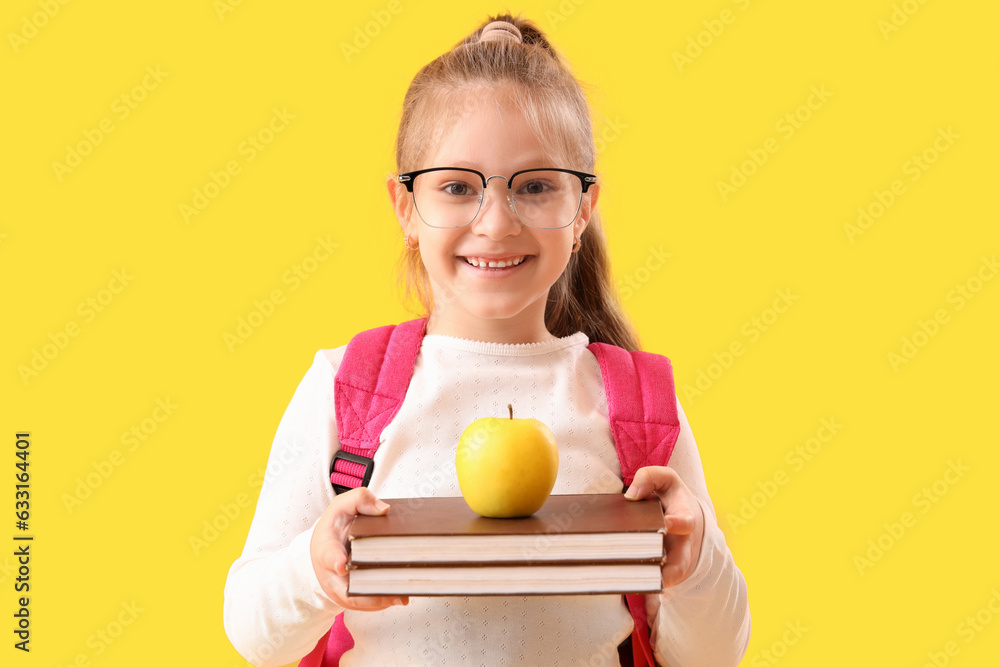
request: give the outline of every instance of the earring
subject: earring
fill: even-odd
[[[571,250],[572,253],[577,253],[580,249],[582,245],[582,239],[579,237],[575,237],[574,245]]]
[[[410,235],[406,234],[404,237],[404,243],[408,250],[417,250],[419,247],[419,243],[415,244],[411,244]]]

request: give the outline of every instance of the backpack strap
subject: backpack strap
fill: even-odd
[[[613,438],[620,462],[625,486],[629,486],[639,468],[649,465],[667,465],[679,432],[679,423],[671,364],[667,358],[661,355],[640,351],[629,352],[616,346],[594,342],[587,347],[598,360],[605,389]]]
[[[629,352],[617,346],[596,342],[587,346],[598,360],[605,388],[610,424],[625,486],[629,486],[639,468],[649,465],[667,465],[679,432],[679,422],[671,364],[667,358],[656,354],[640,351]],[[636,667],[656,666],[650,643],[650,635],[643,594],[629,594],[624,597],[634,622],[632,637],[632,664]]]
[[[331,481],[337,493],[369,484],[374,465],[373,456],[378,447],[381,432],[399,410],[407,390],[426,327],[426,317],[394,325],[385,326],[358,333],[349,343],[335,378],[334,395],[338,436],[341,446],[330,466]]]
[[[353,647],[353,639],[348,632],[342,633],[336,632],[338,624],[343,625],[343,612],[337,615],[333,626],[317,643],[315,647],[305,656],[299,662],[297,667],[339,667],[339,659],[346,651]],[[336,641],[330,638],[333,636],[338,637]]]

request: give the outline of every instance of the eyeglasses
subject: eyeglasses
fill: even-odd
[[[544,229],[558,229],[570,225],[576,218],[582,202],[582,196],[597,179],[595,175],[572,170],[551,168],[521,170],[506,178],[496,175],[488,177],[476,170],[462,168],[438,167],[399,174],[397,178],[412,195],[415,207],[421,219],[429,226],[440,228],[455,228],[470,224],[477,216],[485,199],[484,195],[489,181],[498,177],[506,182],[508,190],[508,201],[521,223],[529,227]]]

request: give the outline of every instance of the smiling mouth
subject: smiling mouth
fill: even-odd
[[[482,269],[501,269],[519,265],[528,258],[527,254],[523,256],[517,256],[504,259],[491,259],[472,257],[461,257],[469,265]]]

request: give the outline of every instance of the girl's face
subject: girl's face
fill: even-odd
[[[536,342],[553,338],[543,323],[548,291],[565,269],[576,237],[581,236],[596,202],[599,188],[593,184],[585,194],[574,223],[559,229],[540,229],[523,226],[508,202],[506,184],[500,177],[489,181],[481,209],[471,224],[456,228],[434,228],[422,222],[405,187],[392,178],[388,180],[390,196],[403,230],[418,247],[430,280],[434,304],[426,332],[482,341],[516,343]],[[521,169],[549,167],[579,169],[580,165],[551,164],[521,114],[505,94],[468,95],[461,116],[445,129],[437,146],[429,149],[422,167],[463,167],[506,178]],[[504,268],[482,268],[469,263],[472,258],[481,261],[523,261]]]

